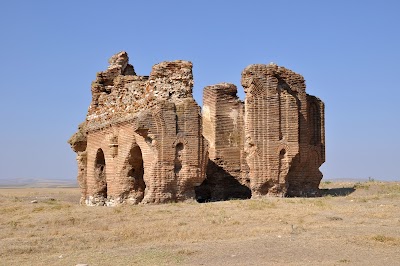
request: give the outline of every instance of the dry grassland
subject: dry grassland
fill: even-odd
[[[93,265],[400,265],[400,184],[395,182],[335,183],[324,182],[321,186],[326,189],[322,198],[264,198],[241,201],[237,200],[200,204],[194,202],[159,205],[122,206],[113,208],[78,206],[79,190],[75,188],[0,188],[0,265],[75,265],[79,263]],[[30,203],[36,199],[39,203]]]

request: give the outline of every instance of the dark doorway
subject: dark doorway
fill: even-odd
[[[94,170],[95,175],[95,179],[97,183],[98,187],[97,194],[102,197],[107,198],[107,188],[106,169],[106,165],[104,153],[102,149],[98,149],[97,154],[96,152],[95,167],[95,172]]]
[[[132,147],[129,153],[127,163],[128,163],[127,168],[127,174],[130,184],[130,189],[129,194],[135,198],[136,202],[141,202],[144,196],[144,192],[146,187],[143,176],[144,176],[144,170],[142,154],[140,147],[136,145]]]

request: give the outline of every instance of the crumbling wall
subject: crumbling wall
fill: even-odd
[[[91,86],[92,98],[85,121],[68,142],[77,154],[78,170],[78,180],[82,195],[81,201],[89,205],[112,205],[124,203],[159,203],[195,199],[201,201],[256,197],[261,195],[296,196],[318,196],[318,188],[322,175],[319,169],[325,158],[324,104],[319,98],[307,94],[304,77],[276,64],[262,65],[250,65],[243,70],[241,82],[246,94],[244,103],[238,99],[236,86],[226,82],[204,88],[202,114],[192,95],[193,81],[192,62],[180,60],[155,64],[149,76],[140,76],[136,74],[126,52],[121,52],[111,57],[107,70],[98,73]]]
[[[325,162],[325,142],[324,109],[324,103],[319,98],[306,94],[307,121],[306,127],[307,131],[303,140],[299,158],[293,166],[289,175],[288,180],[289,186],[288,191],[288,195],[293,196],[314,196],[319,195],[319,189],[318,191],[319,184],[322,178],[322,174],[318,168]]]
[[[207,168],[206,179],[201,186],[196,189],[197,195],[199,201],[217,200],[224,200],[232,198],[251,198],[251,192],[247,186],[249,181],[244,172],[242,174],[242,164],[244,163],[243,150],[243,125],[244,107],[243,103],[237,96],[237,89],[235,85],[227,83],[223,83],[205,87],[203,91],[203,107],[202,111],[203,123],[203,136],[209,141],[209,160]]]
[[[84,151],[86,155],[86,174],[80,174],[86,182],[86,190],[82,192],[87,205],[113,205],[123,203],[157,203],[182,200],[195,198],[194,188],[202,183],[205,177],[205,169],[207,162],[207,143],[202,136],[202,126],[200,108],[194,100],[192,94],[193,81],[192,64],[187,61],[164,62],[153,66],[150,76],[137,76],[133,68],[128,62],[128,56],[124,51],[113,56],[109,61],[110,65],[106,71],[98,73],[96,79],[92,84],[92,102],[89,108],[85,124],[85,136],[87,140],[87,146]],[[99,154],[105,157],[99,160]]]
[[[87,154],[86,150],[87,146],[87,141],[85,123],[83,123],[78,126],[78,131],[74,134],[71,137],[68,141],[72,149],[77,155],[76,160],[77,160],[78,170],[77,179],[79,187],[81,191],[81,195],[80,204],[84,204],[86,198],[87,188]]]

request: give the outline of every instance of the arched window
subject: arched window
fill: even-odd
[[[107,198],[107,190],[106,169],[106,165],[104,153],[102,149],[98,149],[96,154],[95,165],[95,172],[94,170],[95,176],[95,180],[97,183],[98,190],[97,194],[102,197]]]
[[[182,167],[183,153],[184,145],[182,143],[178,143],[176,146],[175,151],[174,172],[177,174],[179,173]]]
[[[279,155],[278,173],[278,184],[279,184],[284,181],[284,180],[286,177],[288,170],[289,169],[285,169],[288,167],[287,162],[287,154],[285,149],[281,149]]]
[[[132,190],[136,193],[137,199],[136,199],[139,203],[143,198],[146,185],[144,181],[144,167],[143,163],[142,152],[139,146],[135,144],[130,150],[128,157],[128,170],[127,174],[132,186]]]

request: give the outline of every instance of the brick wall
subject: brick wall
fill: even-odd
[[[128,56],[124,51],[111,57],[108,69],[98,73],[92,85],[92,101],[85,121],[68,142],[77,154],[78,170],[78,179],[82,194],[82,201],[89,205],[113,205],[123,203],[157,203],[195,199],[200,201],[255,197],[260,195],[299,196],[318,194],[318,186],[322,176],[319,168],[325,160],[324,103],[316,97],[306,94],[305,80],[302,76],[292,71],[274,64],[264,65],[250,65],[243,70],[241,82],[246,94],[244,103],[238,99],[236,85],[224,83],[204,87],[202,117],[200,110],[192,95],[193,81],[192,62],[179,60],[154,65],[149,76],[138,76],[128,61]]]

